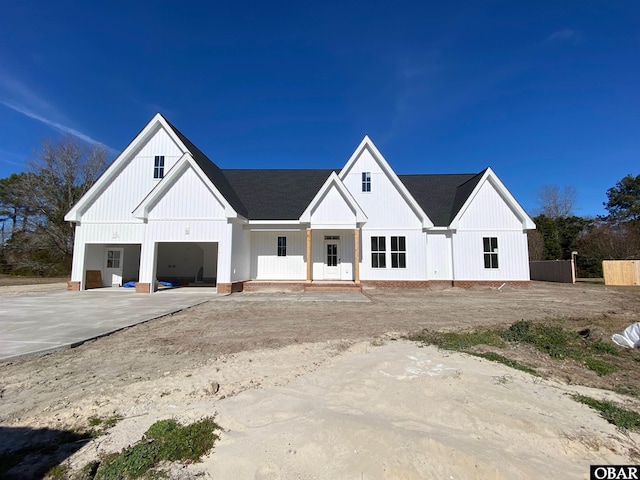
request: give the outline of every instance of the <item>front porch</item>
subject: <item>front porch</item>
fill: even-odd
[[[303,281],[270,281],[252,280],[243,283],[242,291],[254,293],[259,292],[284,292],[288,293],[311,292],[361,292],[362,288],[360,284],[356,284],[355,281],[333,280],[318,280],[309,282]]]
[[[305,281],[307,285],[316,284],[311,288],[321,288],[320,284],[328,288],[329,283],[337,285],[352,283],[356,286],[360,287],[360,229],[318,229],[306,228],[306,277]]]

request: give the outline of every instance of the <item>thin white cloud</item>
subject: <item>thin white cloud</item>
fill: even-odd
[[[565,42],[573,44],[580,44],[583,40],[583,35],[575,30],[569,29],[564,29],[556,31],[549,35],[546,39],[547,42]]]
[[[23,107],[12,103],[0,100],[0,102],[7,107],[28,117],[34,119],[43,123],[62,132],[70,134],[88,143],[98,145],[103,145],[102,143],[70,127],[68,127],[57,122],[46,118]]]
[[[61,132],[72,135],[90,144],[103,146],[113,153],[118,153],[116,150],[93,138],[85,134],[54,119],[61,117],[48,102],[44,100],[34,93],[26,86],[8,75],[2,75],[0,82],[0,92],[6,99],[0,99],[0,104],[12,110],[44,124]],[[6,100],[7,97],[18,100]]]

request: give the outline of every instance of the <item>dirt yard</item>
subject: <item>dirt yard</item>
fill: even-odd
[[[349,358],[381,349],[381,355],[391,355],[382,344],[396,343],[415,350],[415,344],[393,341],[405,335],[426,328],[443,331],[460,331],[482,326],[509,325],[521,319],[575,318],[606,336],[640,320],[640,289],[584,284],[571,285],[535,283],[528,287],[420,290],[365,289],[371,303],[295,302],[282,300],[286,294],[236,294],[90,342],[69,350],[0,365],[0,429],[60,429],[86,428],[89,417],[107,417],[117,414],[125,418],[111,434],[80,450],[73,458],[74,467],[108,450],[115,451],[138,439],[152,420],[170,416],[189,418],[199,416],[192,406],[204,401],[210,414],[224,411],[224,405],[248,390],[268,395],[287,385],[328,372],[340,362],[349,363]],[[253,478],[294,478],[283,472],[271,475],[274,467],[263,463],[249,467]],[[28,442],[29,434],[0,440],[0,452]],[[249,470],[226,470],[218,465],[199,473],[207,475],[215,472],[242,478]],[[527,477],[522,472],[539,472],[544,470],[516,470],[503,470],[504,478]],[[230,432],[244,429],[226,420],[220,412],[217,420]],[[624,463],[632,446],[617,449],[615,461]],[[376,476],[375,472],[361,478],[421,478],[408,475]],[[494,478],[492,464],[476,478]],[[593,455],[593,462],[607,459],[602,452]],[[586,457],[579,457],[582,462],[593,452],[582,443]],[[420,474],[440,472],[416,467]],[[490,369],[487,361],[471,359]],[[301,472],[296,478],[313,478]],[[603,438],[616,436],[607,430]],[[550,381],[563,379],[550,374]],[[579,433],[566,433],[578,439]],[[217,446],[210,459],[216,459]],[[632,445],[638,438],[628,437]],[[567,461],[577,461],[570,454]],[[538,458],[542,465],[548,459]],[[590,416],[599,421],[594,411]]]

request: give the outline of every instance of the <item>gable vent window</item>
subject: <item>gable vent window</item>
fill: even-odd
[[[371,172],[362,172],[362,192],[371,192]]]
[[[286,256],[286,237],[284,236],[280,236],[278,237],[277,248],[277,256],[282,257]]]
[[[385,236],[371,236],[371,264],[372,268],[386,268],[386,255]]]
[[[406,268],[406,237],[402,236],[391,236],[391,268]]]
[[[164,177],[164,156],[155,156],[154,165],[154,179],[160,179]]]
[[[483,237],[484,263],[484,267],[487,269],[498,269],[498,243],[496,237]]]

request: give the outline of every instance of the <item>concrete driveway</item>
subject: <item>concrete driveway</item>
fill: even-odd
[[[218,297],[215,288],[195,287],[166,290],[148,295],[138,294],[126,289],[103,289],[78,292],[64,291],[42,292],[20,296],[0,298],[0,362],[27,355],[45,353],[77,345],[85,341],[111,333],[115,331],[194,306]]]

